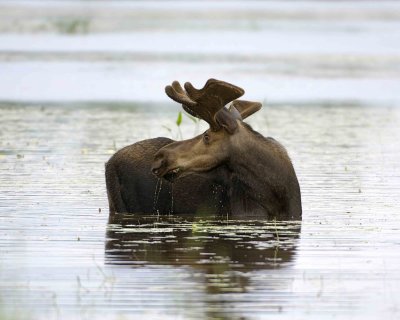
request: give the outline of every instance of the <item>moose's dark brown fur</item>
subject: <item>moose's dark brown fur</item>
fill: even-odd
[[[189,83],[185,83],[185,91],[177,81],[166,87],[166,94],[175,101],[182,103],[184,109],[192,115],[202,119],[209,123],[210,127],[205,133],[194,138],[178,142],[163,138],[142,141],[118,151],[106,165],[106,180],[111,214],[118,212],[155,212],[166,213],[170,212],[183,213],[188,212],[195,213],[200,210],[216,213],[228,212],[234,216],[244,216],[253,215],[286,220],[300,220],[302,214],[300,189],[296,175],[290,159],[284,147],[272,138],[266,138],[241,121],[260,109],[262,104],[235,99],[244,94],[244,90],[226,82],[209,79],[203,89],[197,90]],[[154,176],[174,183],[172,185],[165,182],[157,200],[157,180]],[[233,100],[229,110],[224,106]],[[201,177],[194,174],[206,174]]]
[[[114,154],[106,164],[106,182],[109,204],[110,215],[117,213],[192,213],[223,214],[227,211],[226,189],[210,177],[197,175],[184,178],[173,184],[157,177],[151,173],[151,166],[154,156],[159,149],[175,141],[167,138],[160,137],[141,141],[123,148]]]
[[[284,147],[272,138],[265,138],[243,122],[242,114],[250,114],[257,111],[261,105],[255,107],[254,111],[254,104],[243,101],[237,105],[241,112],[229,111],[224,105],[244,94],[244,90],[226,82],[210,79],[202,89],[196,89],[189,83],[185,83],[185,90],[176,81],[166,88],[167,95],[174,100],[183,104],[185,109],[209,123],[210,127],[204,134],[194,138],[169,144],[160,149],[156,154],[152,169],[153,173],[159,177],[163,177],[171,181],[175,181],[194,173],[208,172],[216,168],[226,168],[223,175],[222,184],[228,191],[229,210],[234,215],[256,215],[271,218],[300,220],[302,214],[300,188],[292,163]]]

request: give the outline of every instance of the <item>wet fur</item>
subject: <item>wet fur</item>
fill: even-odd
[[[144,213],[184,213],[197,214],[201,213],[216,214],[224,214],[229,213],[232,217],[259,216],[284,220],[301,220],[302,215],[300,189],[296,175],[289,157],[284,147],[272,138],[266,138],[254,130],[248,125],[241,121],[241,125],[250,135],[250,140],[247,144],[247,150],[238,150],[239,157],[234,157],[203,176],[189,175],[177,180],[173,185],[163,179],[160,191],[157,198],[158,180],[151,172],[151,164],[157,151],[175,141],[165,138],[158,138],[141,141],[120,150],[112,156],[106,165],[106,180],[109,203],[110,216],[117,212]]]
[[[227,210],[226,189],[209,177],[193,175],[178,180],[173,184],[166,181],[157,179],[151,172],[151,164],[157,151],[162,147],[175,141],[161,137],[153,139],[144,140],[128,146],[115,153],[106,164],[105,173],[110,215],[117,213],[155,213],[166,214],[170,213],[213,214],[223,214]]]
[[[266,138],[262,135],[254,130],[247,124],[241,122],[241,126],[250,134],[250,139],[240,145],[236,153],[241,157],[232,157],[229,162],[228,166],[232,172],[230,178],[231,182],[231,186],[229,194],[231,210],[233,215],[248,212],[249,214],[265,216],[267,214],[269,218],[275,218],[281,220],[301,220],[302,214],[300,187],[291,161],[284,147],[274,139],[270,137]]]
[[[232,216],[260,216],[271,219],[290,220],[300,220],[302,215],[300,189],[292,163],[284,147],[272,138],[266,138],[252,129],[252,127],[237,119],[236,128],[232,133],[224,127],[225,123],[220,125],[225,128],[217,131],[209,130],[202,135],[194,138],[166,145],[156,155],[153,166],[158,176],[162,177],[172,169],[178,167],[182,176],[188,176],[194,172],[208,172],[213,174],[217,181],[221,180],[221,184],[227,190],[230,212]]]

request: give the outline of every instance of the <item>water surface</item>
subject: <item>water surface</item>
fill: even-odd
[[[400,94],[400,3],[395,1],[282,1],[211,2],[171,1],[0,1],[0,318],[29,319],[353,319],[400,319]],[[247,121],[265,136],[272,136],[285,145],[293,161],[302,189],[303,221],[290,223],[249,219],[234,220],[230,217],[134,215],[125,215],[109,222],[104,177],[104,164],[116,150],[139,140],[160,136],[189,138],[207,128],[203,123],[198,127],[184,116],[180,134],[175,123],[179,106],[165,96],[163,88],[174,80],[189,81],[199,88],[212,76],[246,88],[245,99],[263,102],[264,108]]]
[[[120,105],[8,105],[3,103],[0,110],[0,307],[1,313],[19,318],[69,319],[73,317],[119,319],[126,317],[155,318],[232,318],[355,319],[374,319],[379,316],[394,319],[398,317],[400,275],[399,206],[400,109],[382,106],[335,105],[283,105],[267,106],[249,121],[254,128],[281,141],[287,148],[293,160],[302,189],[304,218],[302,224],[256,220],[232,220],[228,217],[176,216],[120,216],[116,221],[108,221],[104,174],[104,163],[116,149],[138,140],[160,135],[175,136],[179,134],[174,125],[176,110],[168,105],[153,106],[140,104]],[[182,135],[192,137],[194,129],[190,119],[183,120]]]

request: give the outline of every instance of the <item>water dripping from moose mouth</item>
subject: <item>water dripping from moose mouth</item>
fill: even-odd
[[[174,183],[171,183],[171,207],[169,213],[170,215],[174,213]]]
[[[159,197],[162,187],[162,179],[160,178],[158,178],[156,184],[154,196],[153,205],[153,210],[156,214],[158,211],[157,207],[158,203]]]

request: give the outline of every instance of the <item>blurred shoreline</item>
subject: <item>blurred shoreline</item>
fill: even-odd
[[[22,102],[26,101],[37,102],[168,102],[164,93],[164,86],[176,79],[182,82],[189,81],[200,88],[210,77],[222,79],[242,86],[247,92],[245,98],[280,103],[302,104],[307,103],[340,103],[344,101],[359,104],[380,104],[399,105],[400,98],[400,3],[394,1],[372,2],[350,1],[282,1],[252,1],[244,3],[233,1],[208,2],[154,1],[97,1],[93,2],[63,1],[18,2],[2,1],[0,8],[0,101]]]

